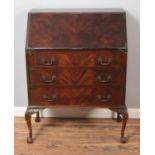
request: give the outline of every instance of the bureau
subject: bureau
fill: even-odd
[[[28,125],[29,135],[27,139],[28,144],[33,142],[32,134],[31,115],[36,114],[35,122],[39,122],[40,120],[39,111],[48,108],[57,107],[62,108],[67,106],[70,107],[90,107],[94,108],[96,107],[107,108],[117,113],[117,121],[122,121],[121,137],[120,142],[125,143],[127,139],[124,135],[126,125],[128,118],[127,108],[125,104],[126,75],[127,53],[126,18],[125,12],[121,9],[99,9],[95,10],[91,9],[85,10],[81,9],[77,10],[69,10],[32,10],[28,15],[26,50],[27,83],[28,93],[28,106],[25,114],[25,118]]]

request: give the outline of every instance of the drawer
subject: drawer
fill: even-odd
[[[103,86],[101,87],[97,87],[94,92],[93,99],[94,103],[98,103],[96,104],[112,107],[116,107],[120,105],[122,105],[123,102],[124,90],[122,87],[117,87],[119,86],[113,87]]]
[[[118,66],[122,66],[120,67],[125,68],[126,64],[126,59],[127,55],[125,54],[128,54],[124,51],[123,53],[123,51],[111,50],[112,51],[108,51],[98,52],[96,54],[96,66],[99,67],[103,67],[116,66],[114,67]]]
[[[108,50],[104,51],[69,51],[71,52],[66,51],[62,52],[58,51],[59,52],[49,51],[31,52],[27,52],[27,62],[29,66],[33,66],[52,67],[70,67],[68,68],[75,67],[96,67],[94,66],[100,67],[117,66],[121,66],[121,67],[125,66],[126,60],[126,52],[120,52],[116,50],[111,50],[107,51]]]
[[[49,106],[60,105],[64,105],[79,106],[77,105],[86,106],[90,106],[109,107],[117,107],[123,103],[123,92],[122,88],[117,87],[113,88],[107,87],[96,88],[88,87],[82,88],[84,87],[79,88],[79,87],[62,88],[54,87],[40,87],[36,88],[32,88],[29,90],[30,104],[30,105]]]
[[[33,55],[33,64],[34,66],[57,67],[80,67],[84,66],[88,67],[95,66],[95,54],[91,52],[82,53],[80,52],[38,52]]]
[[[75,69],[69,68],[56,68],[58,69],[50,68],[46,68],[30,69],[29,74],[29,81],[31,85],[55,85],[65,86],[69,85],[82,86],[102,85],[118,85],[122,86],[124,82],[125,78],[123,75],[123,70],[119,69],[112,67],[114,68],[109,68],[103,69],[97,68],[91,69],[93,68],[73,68]]]

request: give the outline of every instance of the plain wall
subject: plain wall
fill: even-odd
[[[139,66],[140,60],[140,7],[140,0],[45,0],[15,0],[15,32],[14,30],[15,36],[15,47],[14,51],[15,55],[15,107],[23,107],[27,106],[28,102],[27,97],[26,76],[25,57],[25,43],[26,35],[27,15],[28,11],[34,8],[91,8],[123,8],[127,13],[127,23],[128,45],[128,59],[127,76],[126,99],[126,103],[129,108],[139,108],[140,106],[140,70]]]

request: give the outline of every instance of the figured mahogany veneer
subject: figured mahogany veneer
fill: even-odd
[[[127,52],[126,29],[126,23],[125,12],[122,10],[107,11],[107,10],[82,12],[77,11],[69,12],[66,11],[60,12],[54,10],[50,12],[44,12],[34,11],[29,13],[28,18],[27,40],[26,47],[27,78],[28,88],[28,93],[29,105],[25,115],[29,130],[28,144],[32,142],[32,138],[31,115],[35,113],[37,114],[36,121],[40,121],[39,114],[39,109],[43,109],[49,107],[74,106],[79,107],[99,107],[108,108],[117,113],[118,119],[123,121],[121,136],[121,142],[126,142],[126,138],[124,136],[124,131],[128,117],[127,109],[125,103],[125,92],[126,70]]]
[[[73,49],[81,48],[85,49],[106,48],[126,48],[126,29],[125,12],[105,12],[104,14],[101,12],[95,13],[91,12],[87,12],[83,13],[83,12],[78,13],[74,12],[70,13],[66,12],[60,13],[54,13],[48,12],[44,13],[34,12],[30,12],[28,20],[28,28],[29,28],[27,41],[27,49],[35,48],[40,49],[64,49],[75,48]]]
[[[59,50],[40,50],[36,52],[36,50],[28,50],[27,53],[27,61],[28,65],[34,67],[34,66],[43,67],[88,67],[103,67],[118,66],[125,67],[126,61],[126,50],[121,49],[117,49],[117,50],[74,50],[63,50],[57,51]]]
[[[99,68],[91,69],[93,68],[66,68],[68,69],[60,68],[57,69],[53,68],[41,68],[30,69],[29,74],[29,80],[30,84],[34,86],[40,85],[44,85],[63,86],[75,86],[73,85],[80,86],[85,86],[104,85],[119,85],[122,87],[124,84],[125,78],[123,74],[124,70],[119,69],[121,68],[117,68],[111,67],[113,68],[107,68],[103,69]]]
[[[51,106],[70,105],[84,106],[88,106],[107,107],[112,107],[113,105],[120,106],[123,100],[123,92],[122,88],[118,87],[109,87],[105,86],[103,87],[99,87],[95,88],[89,87],[82,88],[82,87],[60,88],[56,87],[54,89],[49,87],[49,88],[44,87],[31,88],[30,91],[30,99],[32,104],[35,105],[47,106]]]

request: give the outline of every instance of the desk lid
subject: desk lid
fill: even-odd
[[[68,10],[61,10],[58,9],[54,10],[32,10],[28,15],[27,37],[26,48],[27,50],[32,49],[127,49],[126,36],[126,19],[125,12],[120,9],[99,9],[95,10],[91,9],[81,10],[83,9],[75,10],[70,9]]]

